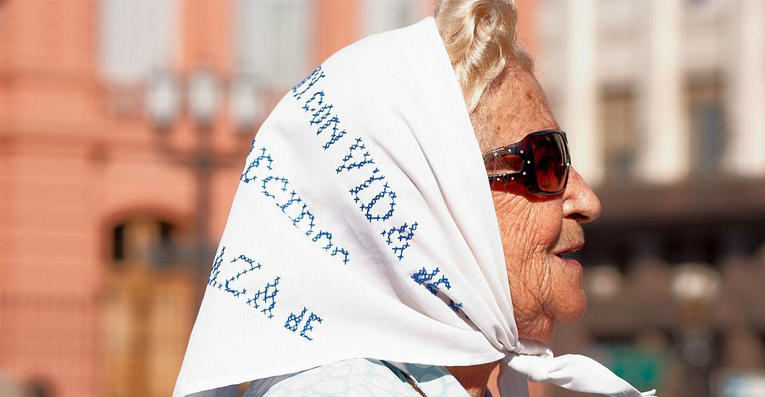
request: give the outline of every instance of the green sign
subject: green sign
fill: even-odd
[[[606,366],[619,376],[627,381],[640,390],[656,389],[661,383],[663,374],[666,366],[666,355],[663,351],[652,349],[641,348],[636,346],[623,345],[621,346],[611,346],[606,349]]]

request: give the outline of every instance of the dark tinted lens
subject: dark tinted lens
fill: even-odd
[[[543,192],[557,192],[563,189],[565,184],[567,168],[565,162],[565,146],[562,136],[558,134],[544,134],[535,136],[531,143],[533,151],[535,164],[535,171],[538,187]]]

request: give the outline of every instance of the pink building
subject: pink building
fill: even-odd
[[[116,0],[0,0],[0,277],[0,377],[45,396],[166,396],[171,393],[213,254],[194,248],[202,238],[212,249],[223,229],[249,142],[263,117],[286,90],[331,53],[365,35],[411,23],[432,12],[430,0],[306,0],[272,1],[170,0],[159,2]],[[532,14],[532,0],[523,0],[523,10]],[[528,37],[532,27],[524,23],[522,33]]]

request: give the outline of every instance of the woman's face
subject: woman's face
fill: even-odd
[[[577,250],[584,244],[584,236],[580,224],[594,220],[600,213],[600,201],[572,166],[566,190],[562,194],[541,197],[532,195],[522,186],[512,186],[492,193],[501,235],[516,320],[521,338],[542,341],[551,338],[554,321],[569,323],[576,321],[583,313],[586,306],[586,298],[581,287],[582,267],[577,261],[566,259],[560,255]],[[491,135],[491,148],[501,147],[519,141],[529,133],[545,129],[560,129],[549,108],[545,95],[534,76],[520,67],[508,71],[500,86],[488,97],[479,110],[483,116],[480,125]],[[570,140],[578,139],[575,130],[568,135]]]

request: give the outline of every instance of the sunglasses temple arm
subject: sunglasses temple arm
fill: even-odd
[[[515,151],[518,144],[514,143],[509,145],[494,149],[490,151],[483,154],[484,163],[505,155],[515,155]]]
[[[510,178],[518,178],[523,176],[521,172],[517,172],[513,173],[505,174],[500,174],[488,175],[488,178],[491,183],[498,182],[494,180],[499,177],[501,180],[500,182],[504,183],[508,183],[513,181],[514,180]]]

